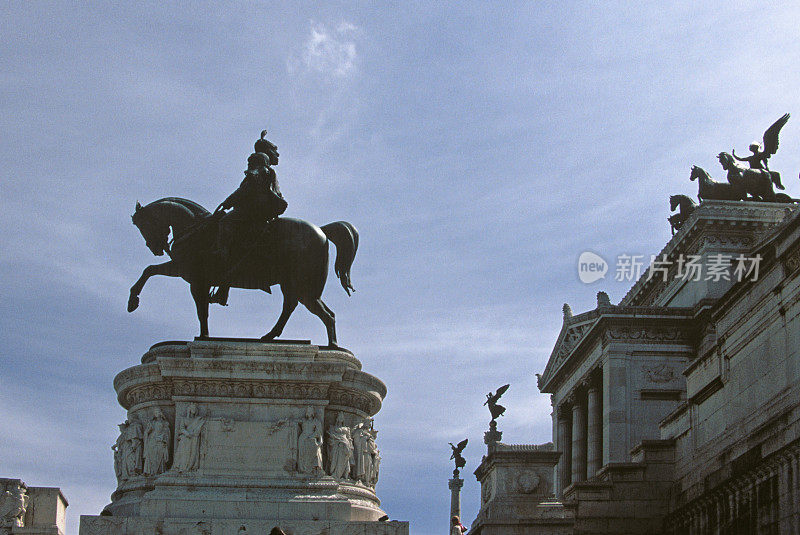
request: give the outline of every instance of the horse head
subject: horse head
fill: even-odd
[[[690,180],[700,179],[710,181],[712,180],[710,176],[707,171],[700,167],[693,164],[691,171]]]
[[[680,197],[677,195],[672,195],[669,197],[670,205],[670,210],[673,211],[678,207],[680,201]]]
[[[728,170],[737,167],[733,158],[732,155],[726,152],[720,152],[718,155],[718,159],[723,169]]]
[[[137,201],[134,214],[132,216],[132,222],[139,230],[145,240],[147,246],[155,256],[162,256],[168,249],[168,239],[170,231],[170,226],[154,214],[153,203],[144,207]]]

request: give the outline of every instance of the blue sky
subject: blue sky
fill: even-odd
[[[79,514],[99,514],[115,487],[110,447],[124,413],[115,400],[112,378],[159,340],[192,338],[198,330],[187,285],[176,279],[151,279],[134,314],[125,313],[128,290],[146,265],[155,262],[129,217],[137,200],[145,203],[166,196],[188,197],[212,209],[237,186],[253,143],[264,127],[282,155],[276,172],[292,216],[323,224],[344,218],[359,227],[362,241],[352,273],[357,292],[350,298],[333,282],[323,296],[337,315],[339,341],[388,385],[388,396],[376,420],[383,460],[378,491],[391,518],[411,520],[413,534],[430,535],[444,531],[449,507],[450,443],[469,437],[463,504],[465,522],[472,522],[478,509],[478,485],[471,473],[480,461],[489,412],[481,406],[486,392],[510,381],[500,426],[506,442],[540,443],[550,441],[550,400],[536,391],[534,372],[541,372],[560,328],[562,303],[569,302],[576,313],[594,307],[596,291],[607,290],[616,303],[631,286],[612,277],[587,286],[577,279],[576,261],[588,249],[612,261],[618,254],[656,254],[668,239],[668,194],[698,192],[687,176],[694,163],[723,179],[715,154],[735,147],[741,152],[784,112],[800,114],[798,14],[796,3],[690,2],[373,3],[119,3],[13,2],[0,5],[0,167],[5,174],[0,195],[0,332],[3,342],[0,388],[0,474],[36,485],[61,487],[69,500],[68,533],[77,533]],[[228,309],[212,309],[211,335],[254,337],[265,333],[279,315],[279,297],[233,290]],[[770,162],[793,196],[800,197],[800,115],[795,116],[782,131],[780,151]],[[291,319],[283,336],[325,343],[323,325],[301,307]]]

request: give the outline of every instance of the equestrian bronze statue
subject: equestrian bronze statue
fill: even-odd
[[[354,226],[342,220],[320,227],[298,219],[280,217],[287,205],[280,193],[272,166],[278,164],[277,148],[265,139],[266,130],[255,146],[256,152],[250,156],[244,180],[237,190],[223,202],[213,214],[194,201],[169,196],[142,207],[137,201],[132,219],[152,253],[157,256],[168,254],[170,261],[146,267],[130,291],[128,311],[133,312],[139,305],[139,296],[147,280],[154,275],[180,277],[187,281],[197,309],[201,338],[209,337],[208,312],[210,302],[226,304],[228,287],[262,290],[271,294],[270,286],[279,285],[283,296],[283,307],[279,319],[262,340],[270,340],[280,335],[298,302],[320,318],[326,327],[329,345],[336,346],[335,315],[320,298],[328,276],[328,241],[333,242],[337,250],[334,270],[348,296],[353,288],[350,278],[350,271],[358,246],[358,233]],[[212,287],[219,287],[216,293],[211,292]]]

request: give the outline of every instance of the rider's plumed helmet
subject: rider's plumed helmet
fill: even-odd
[[[260,139],[257,140],[254,145],[254,149],[255,153],[262,153],[267,155],[271,165],[277,165],[279,156],[276,145],[265,139],[267,131],[263,129]]]

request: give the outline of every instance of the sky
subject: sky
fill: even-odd
[[[613,262],[620,255],[656,255],[670,237],[668,195],[697,195],[697,184],[688,180],[692,164],[704,167],[716,180],[725,180],[715,155],[736,148],[739,154],[784,112],[800,113],[800,8],[795,2],[563,2],[382,2],[81,3],[3,2],[0,6],[0,190],[0,477],[19,477],[32,486],[59,486],[69,501],[67,532],[76,535],[80,514],[99,514],[115,487],[111,447],[125,415],[112,388],[112,379],[158,341],[191,339],[199,330],[187,284],[178,279],[151,278],[134,313],[125,310],[129,289],[147,264],[156,263],[130,218],[135,205],[167,196],[186,197],[212,209],[237,187],[254,141],[264,127],[282,155],[276,173],[291,216],[322,224],[343,219],[355,224],[362,238],[351,276],[357,293],[348,298],[331,275],[323,298],[336,313],[338,338],[389,391],[375,422],[382,462],[378,494],[390,518],[410,521],[414,535],[442,533],[449,514],[450,443],[469,438],[462,499],[464,523],[471,524],[479,508],[479,486],[472,473],[486,450],[482,440],[489,418],[484,395],[509,382],[499,427],[508,443],[543,443],[551,441],[550,397],[538,392],[534,374],[543,370],[561,327],[564,301],[577,313],[594,308],[601,289],[617,303],[633,282],[615,280]],[[269,330],[281,310],[280,296],[233,289],[228,307],[211,309],[211,336],[257,337]],[[770,161],[793,197],[800,197],[800,118],[797,114],[782,131],[780,150]],[[300,306],[282,336],[325,344],[324,325]],[[588,285],[578,280],[577,258],[589,250],[613,264],[605,278]]]

